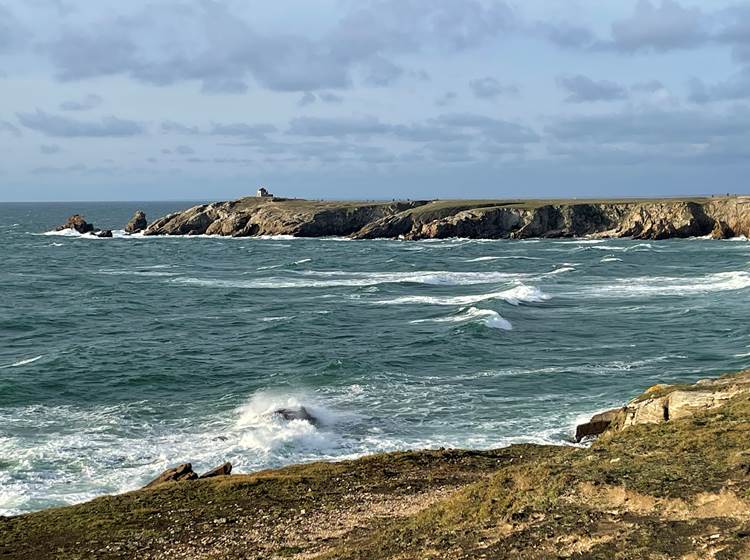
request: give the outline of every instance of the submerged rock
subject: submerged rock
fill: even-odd
[[[198,478],[202,479],[215,477],[220,476],[227,476],[231,474],[232,468],[232,464],[229,462],[225,462],[225,463],[213,469],[212,469],[201,475]]]
[[[96,230],[90,233],[95,236],[101,238],[112,238],[113,234],[111,230]]]
[[[284,419],[289,421],[294,420],[301,420],[306,421],[316,426],[319,424],[319,420],[307,411],[307,410],[303,405],[298,408],[281,408],[274,411],[273,414],[279,415]]]
[[[68,229],[72,229],[82,234],[89,233],[94,231],[94,226],[86,221],[82,215],[78,214],[74,214],[67,219],[66,223],[56,228],[56,231],[60,231]]]
[[[125,231],[129,233],[137,233],[146,230],[148,225],[145,213],[139,209],[127,224],[125,227]]]
[[[191,463],[184,463],[176,467],[166,470],[153,480],[144,486],[144,488],[148,488],[160,485],[167,482],[189,480],[194,480],[198,478],[198,475],[193,471]]]

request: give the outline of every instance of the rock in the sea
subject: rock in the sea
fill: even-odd
[[[714,239],[729,239],[735,236],[735,234],[731,227],[724,221],[718,219],[713,229],[710,234],[710,237]]]
[[[185,463],[165,471],[153,480],[144,486],[144,488],[149,488],[173,481],[194,480],[198,478],[198,475],[193,471],[191,463]]]
[[[310,414],[304,406],[300,406],[299,408],[281,408],[274,411],[274,413],[289,421],[292,420],[303,420],[317,426],[319,422],[317,418]]]
[[[575,439],[577,443],[588,437],[597,436],[603,433],[609,428],[613,421],[617,419],[625,410],[625,408],[617,408],[594,415],[587,423],[581,424],[576,427]]]
[[[129,233],[137,233],[146,230],[148,225],[145,213],[139,209],[127,224],[125,227],[125,231]]]
[[[112,238],[113,234],[111,230],[96,230],[90,233],[95,236],[101,238]]]
[[[66,223],[58,227],[56,231],[60,231],[68,229],[72,229],[82,234],[89,233],[94,231],[94,226],[85,221],[84,217],[79,214],[75,214],[70,216],[66,222]]]
[[[227,476],[231,474],[232,468],[232,464],[229,462],[225,462],[225,463],[199,476],[200,479],[215,477],[220,476]]]

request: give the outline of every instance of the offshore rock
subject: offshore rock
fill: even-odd
[[[149,488],[169,482],[175,481],[194,480],[198,478],[198,475],[193,471],[191,463],[185,463],[173,468],[168,469],[166,470],[153,480],[144,486],[143,488]]]
[[[76,231],[81,234],[89,233],[94,231],[94,226],[85,221],[84,217],[79,214],[74,214],[67,219],[66,223],[56,228],[56,231],[60,231],[68,229],[72,229]]]
[[[279,415],[285,420],[289,421],[294,420],[301,420],[306,421],[313,425],[318,425],[318,419],[308,412],[308,411],[303,405],[298,408],[281,408],[274,411],[273,414]]]
[[[304,237],[347,236],[357,239],[400,238],[411,240],[458,237],[478,238],[591,237],[628,237],[638,239],[659,239],[704,236],[723,238],[741,235],[750,236],[750,196],[728,196],[703,198],[650,200],[640,199],[584,201],[496,200],[455,200],[372,202],[333,202],[253,197],[198,206],[160,218],[145,230],[145,235],[216,235],[237,237],[271,235],[288,235]]]
[[[136,233],[146,230],[148,225],[145,214],[142,210],[138,210],[124,228],[127,233]]]
[[[91,232],[93,236],[101,238],[112,238],[113,234],[111,230],[96,230],[92,232]]]

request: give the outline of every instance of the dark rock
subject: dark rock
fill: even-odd
[[[198,475],[193,471],[191,463],[185,463],[174,468],[168,469],[162,473],[156,478],[143,487],[146,488],[157,486],[167,482],[189,480],[194,480],[198,478]]]
[[[113,234],[111,230],[96,230],[92,232],[92,236],[93,235],[100,238],[112,238]]]
[[[232,468],[232,464],[229,462],[225,462],[225,463],[199,476],[200,479],[215,477],[220,476],[227,476],[231,474]]]
[[[137,233],[146,230],[148,225],[145,213],[139,209],[127,224],[125,227],[125,231],[129,233]]]
[[[619,415],[623,413],[624,408],[617,408],[594,415],[587,423],[581,424],[576,427],[575,441],[579,442],[587,437],[597,436],[605,432]]]
[[[731,227],[730,228],[726,222],[721,220],[717,220],[715,224],[713,229],[710,234],[711,238],[716,239],[730,239],[735,236],[735,234]]]
[[[72,229],[82,234],[88,233],[94,231],[94,226],[85,221],[82,215],[78,214],[73,214],[75,215],[70,216],[66,222],[66,223],[58,227],[56,231],[61,231],[67,229]]]
[[[300,406],[299,408],[283,408],[275,410],[274,413],[289,421],[294,420],[303,420],[317,426],[319,422],[317,418],[310,414],[304,406]]]

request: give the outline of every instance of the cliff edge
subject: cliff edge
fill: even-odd
[[[347,236],[358,239],[379,238],[395,238],[414,239],[459,237],[484,238],[574,237],[585,236],[648,239],[706,236],[723,239],[742,235],[750,237],[750,195],[700,198],[601,200],[452,200],[373,202],[343,202],[251,197],[197,206],[158,219],[145,230],[145,235],[217,235],[241,237],[267,235],[290,235],[302,237]]]
[[[392,453],[333,463],[321,462],[256,473],[171,482],[117,496],[106,496],[84,504],[0,519],[0,556],[4,558],[253,559],[550,559],[749,559],[750,555],[750,370],[693,385],[655,386],[613,413],[597,440],[585,447],[522,445],[487,451],[440,450]]]

